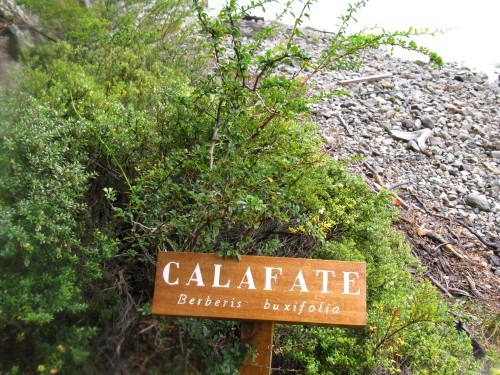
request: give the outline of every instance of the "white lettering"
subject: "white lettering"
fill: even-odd
[[[308,290],[305,281],[302,271],[301,269],[298,273],[293,285],[290,291],[293,291],[294,287],[299,286],[300,286],[301,290],[301,292],[308,292]],[[297,284],[297,281],[299,281],[299,284]]]
[[[272,270],[277,270],[279,271],[279,275],[282,275],[282,268],[266,267],[265,266],[266,271],[266,275],[265,286],[264,290],[272,290],[271,284],[271,280],[277,281],[277,274],[273,274]]]
[[[350,289],[350,285],[354,285],[355,279],[351,279],[350,275],[352,274],[356,276],[357,279],[359,279],[359,275],[358,272],[345,272],[344,270],[344,289],[342,294],[359,295],[360,295],[360,288],[358,288],[357,292],[351,292]]]
[[[248,267],[238,287],[236,288],[240,289],[242,284],[246,284],[248,285],[248,289],[256,289],[253,278],[252,272],[250,267]],[[246,279],[247,281],[244,280]]]
[[[178,277],[175,281],[171,282],[169,278],[170,274],[170,268],[172,264],[176,265],[177,270],[179,267],[179,263],[175,262],[169,262],[165,267],[163,273],[163,277],[165,281],[168,285],[178,285],[179,281]]]
[[[202,276],[200,268],[199,263],[198,263],[195,268],[191,276],[186,285],[190,285],[191,281],[193,281],[197,283],[197,286],[205,286],[203,282]]]
[[[318,270],[316,271],[316,275],[317,277],[320,273],[321,274],[323,275],[322,286],[322,293],[328,293],[328,275],[331,274],[333,278],[335,275],[334,271],[330,270]]]
[[[302,311],[302,310],[304,307],[306,303],[306,301],[303,301],[300,306],[300,309],[298,314],[300,315]]]
[[[177,304],[184,304],[186,302],[187,296],[186,294],[180,294],[179,299]]]
[[[214,282],[213,287],[229,288],[230,283],[230,279],[225,285],[220,285],[220,272],[222,265],[218,264],[214,264],[215,269],[214,274]]]

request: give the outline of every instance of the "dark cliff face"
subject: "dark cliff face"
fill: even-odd
[[[18,61],[21,51],[22,39],[21,41],[19,37],[15,25],[9,25],[2,31],[2,35],[1,39],[2,39],[0,46],[3,50],[1,53],[5,55],[7,59],[12,59]]]

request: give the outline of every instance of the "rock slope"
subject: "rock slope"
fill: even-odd
[[[330,92],[342,88],[348,91],[348,95],[321,100],[311,106],[312,120],[316,122],[325,141],[325,148],[334,158],[347,159],[360,156],[363,161],[352,163],[352,171],[362,175],[373,189],[387,188],[394,190],[397,196],[394,201],[401,209],[401,218],[398,225],[412,244],[414,253],[428,269],[426,276],[449,296],[456,295],[486,300],[497,308],[500,304],[500,260],[499,256],[500,220],[500,82],[489,82],[487,75],[453,64],[438,68],[421,61],[408,61],[396,58],[385,50],[369,50],[363,57],[364,63],[359,71],[324,71],[312,79],[312,94],[322,91]],[[298,44],[316,56],[328,47],[329,34],[307,29]],[[249,37],[259,26],[259,22],[247,21],[243,25],[243,31]],[[292,65],[282,68],[283,74],[294,74],[298,69]]]

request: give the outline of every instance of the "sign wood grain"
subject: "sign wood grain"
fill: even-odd
[[[240,260],[222,258],[214,254],[160,252],[158,256],[152,314],[259,321],[273,321],[287,323],[309,323],[325,325],[352,326],[366,326],[366,263],[306,259],[251,256],[242,256]]]

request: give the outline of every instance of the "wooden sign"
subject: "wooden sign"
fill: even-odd
[[[222,258],[214,254],[160,252],[158,256],[154,295],[152,309],[153,314],[255,321],[265,321],[345,326],[366,326],[366,263],[306,259],[251,256],[242,256],[240,260]]]

